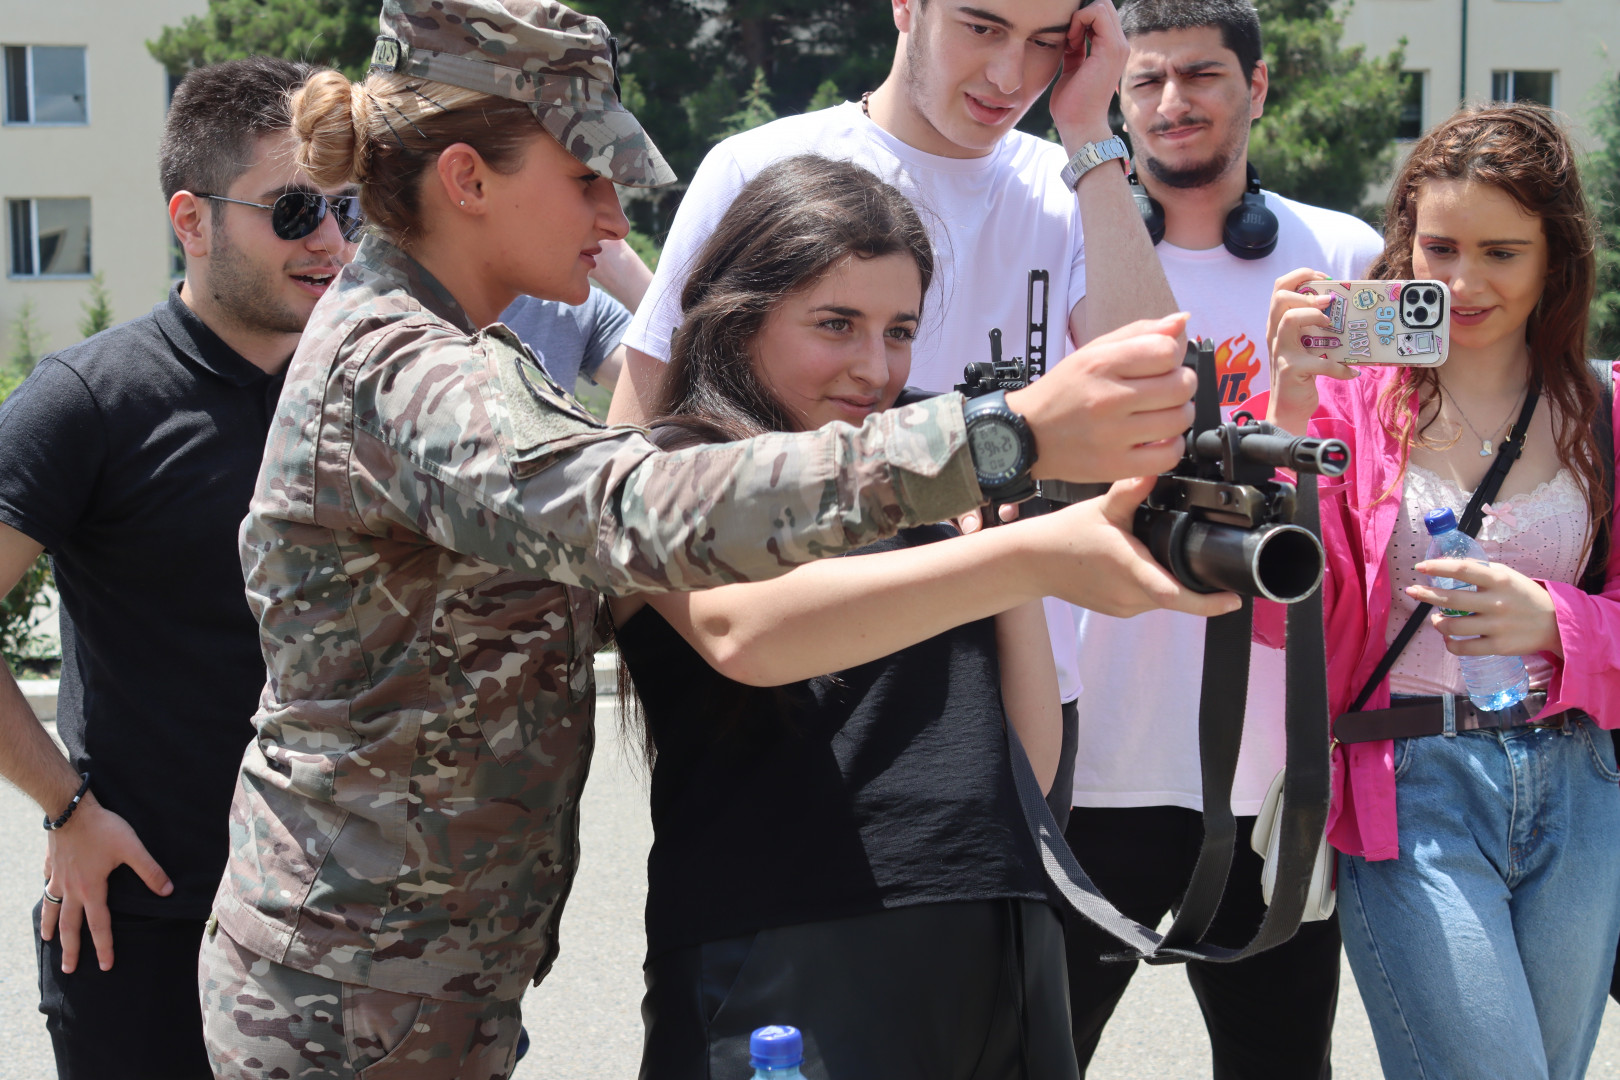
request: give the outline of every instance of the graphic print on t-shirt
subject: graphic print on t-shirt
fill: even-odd
[[[1215,366],[1217,377],[1218,400],[1225,416],[1229,419],[1231,412],[1260,390],[1254,383],[1262,369],[1256,343],[1242,333],[1222,339],[1215,347]]]

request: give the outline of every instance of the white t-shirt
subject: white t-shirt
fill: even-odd
[[[1050,275],[1048,366],[1066,355],[1068,314],[1084,294],[1084,256],[1077,198],[1059,177],[1068,157],[1060,145],[1014,130],[985,157],[962,159],[930,155],[899,141],[865,116],[857,102],[781,119],[724,140],[709,153],[697,171],[675,217],[653,281],[622,342],[665,362],[680,318],[679,298],[689,267],[741,188],[765,167],[791,155],[814,153],[860,164],[900,190],[918,209],[935,248],[936,270],[916,342],[909,384],[927,391],[948,391],[961,381],[965,364],[989,359],[989,330],[1002,330],[1004,359],[1025,356],[1029,271],[1044,268]],[[1081,689],[1075,672],[1072,620],[1064,603],[1048,600],[1047,611],[1063,701],[1073,700]]]
[[[1092,807],[1178,806],[1202,811],[1198,718],[1205,620],[1169,611],[1151,611],[1126,621],[1071,607],[1076,626],[1079,671],[1084,690],[1077,703],[1080,733],[1075,770],[1073,805]],[[1189,335],[1214,340],[1224,416],[1270,385],[1266,331],[1270,300],[1277,278],[1297,268],[1313,268],[1338,279],[1359,279],[1384,246],[1376,231],[1355,217],[1298,203],[1268,192],[1265,199],[1280,223],[1278,248],[1264,259],[1244,262],[1220,247],[1199,252],[1161,243],[1156,250],[1178,304],[1191,313]],[[1232,796],[1234,813],[1257,815],[1267,787],[1284,762],[1284,665],[1282,652],[1256,645],[1252,652],[1246,720]]]

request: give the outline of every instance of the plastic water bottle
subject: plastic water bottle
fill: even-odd
[[[1465,683],[1471,700],[1478,709],[1493,712],[1509,708],[1522,700],[1528,692],[1529,684],[1527,669],[1522,658],[1517,656],[1462,656],[1460,660]],[[1488,564],[1489,560],[1477,540],[1458,530],[1455,514],[1447,507],[1425,513],[1424,522],[1431,538],[1425,558],[1464,558]],[[1459,580],[1441,577],[1429,577],[1430,583],[1438,589],[1475,591],[1476,586]],[[1446,616],[1464,616],[1467,612],[1441,609]]]
[[[790,1026],[769,1026],[756,1029],[750,1038],[750,1064],[755,1069],[754,1080],[804,1080],[799,1066],[803,1063],[803,1040],[799,1030]]]

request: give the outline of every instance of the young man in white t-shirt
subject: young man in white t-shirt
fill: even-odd
[[[1155,249],[1180,306],[1191,313],[1189,335],[1214,340],[1225,416],[1268,386],[1267,314],[1276,277],[1301,266],[1338,278],[1360,277],[1383,246],[1377,234],[1361,220],[1266,193],[1263,200],[1278,222],[1275,251],[1261,259],[1239,259],[1223,242],[1223,226],[1246,192],[1249,124],[1260,115],[1268,87],[1258,21],[1250,0],[1137,0],[1122,17],[1131,48],[1121,89],[1121,105],[1133,143],[1137,179],[1164,211],[1164,237]],[[1081,681],[1078,751],[1068,838],[1083,867],[1122,910],[1152,927],[1175,905],[1189,878],[1202,840],[1198,721],[1205,621],[1157,611],[1120,621],[1074,607]],[[1216,1077],[1313,1077],[1329,1075],[1329,1043],[1337,992],[1340,947],[1337,920],[1306,924],[1292,942],[1236,964],[1189,964],[1187,972],[1210,1029]],[[1258,861],[1247,841],[1266,789],[1284,761],[1282,652],[1255,647],[1252,660],[1246,723],[1231,803],[1239,822],[1236,860],[1210,939],[1232,947],[1248,942],[1263,915]],[[1077,1052],[1083,1072],[1136,965],[1098,961],[1120,946],[1092,927],[1070,925],[1069,964]]]
[[[1055,328],[1066,325],[1071,348],[1128,322],[1174,311],[1174,303],[1124,181],[1123,144],[1113,136],[1106,113],[1128,50],[1112,3],[1098,2],[1077,11],[1080,0],[891,0],[899,37],[890,75],[862,101],[780,120],[725,140],[707,156],[692,180],[669,234],[654,281],[625,338],[626,364],[609,417],[614,422],[645,421],[680,315],[679,296],[692,260],[742,186],[768,164],[794,154],[815,153],[863,164],[911,198],[929,224],[938,267],[914,350],[910,385],[943,392],[961,381],[965,364],[989,359],[989,331],[1001,329],[1006,359],[1025,355],[1030,271],[1048,272],[1053,363],[1061,353]],[[1079,691],[1068,607],[1048,601],[1068,738],[1054,803],[1060,818],[1068,816],[1067,777],[1073,751],[1073,701]],[[1014,128],[1056,75],[1050,106],[1062,147]],[[1098,393],[1098,416],[1124,404]]]

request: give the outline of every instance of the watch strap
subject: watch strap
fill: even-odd
[[[1088,142],[1081,147],[1069,161],[1060,174],[1065,185],[1073,190],[1084,175],[1102,163],[1113,160],[1126,160],[1129,156],[1129,150],[1121,137],[1115,136],[1105,140]]]

